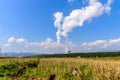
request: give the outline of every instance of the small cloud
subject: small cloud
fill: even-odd
[[[14,44],[25,44],[27,47],[28,43],[27,40],[26,40],[23,38],[18,38],[10,37],[7,42],[5,45],[4,43],[4,47],[8,47],[13,45]]]
[[[47,38],[45,41],[37,42],[31,42],[29,46],[33,46],[42,47],[45,49],[49,48],[53,48],[57,47],[57,42],[54,42],[51,38]]]
[[[16,39],[13,37],[11,37],[8,39],[8,43],[13,43]]]
[[[83,46],[90,46],[90,47],[94,46],[98,46],[102,45],[108,41],[105,40],[98,40],[93,42],[87,43],[83,43]]]
[[[8,47],[12,45],[16,40],[14,37],[10,37],[7,42],[8,43],[4,44],[4,47]]]
[[[16,42],[19,44],[23,43],[27,43],[27,41],[23,38],[20,38],[16,39]]]

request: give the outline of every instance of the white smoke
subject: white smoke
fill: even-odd
[[[106,4],[103,4],[97,0],[89,0],[89,2],[88,6],[82,7],[81,9],[77,9],[73,10],[72,11],[69,16],[63,17],[63,13],[62,12],[58,12],[54,14],[55,20],[54,24],[56,28],[57,26],[58,30],[56,34],[57,38],[57,42],[59,43],[61,38],[61,35],[65,37],[67,37],[69,31],[70,32],[71,32],[73,28],[78,27],[82,27],[85,21],[92,20],[92,19],[101,15],[104,13],[109,13],[111,9],[111,6],[110,6],[112,2],[112,0],[108,0]]]
[[[67,39],[68,33],[72,31],[73,28],[78,27],[82,27],[85,21],[87,21],[91,20],[96,17],[103,15],[105,13],[109,14],[108,13],[110,12],[111,8],[111,6],[110,6],[112,2],[112,0],[109,0],[105,3],[107,4],[103,4],[97,0],[89,0],[88,6],[83,7],[79,9],[72,10],[72,11],[69,15],[64,17],[62,12],[56,12],[54,15],[55,19],[54,26],[58,28],[58,30],[56,34],[57,38],[58,45],[59,43],[60,45],[61,36],[65,37],[67,41]]]
[[[59,29],[58,30],[56,33],[57,41],[58,44],[60,44],[60,42],[61,36],[60,38],[61,34],[61,25],[62,27],[61,23],[63,22],[61,22],[63,18],[63,13],[61,12],[56,12],[54,15],[55,19],[54,26]]]
[[[89,0],[89,2],[88,6],[84,7],[83,7],[80,9],[76,9],[71,12],[69,16],[64,17],[63,23],[62,26],[62,30],[61,35],[65,37],[67,37],[68,32],[71,32],[73,28],[78,27],[82,27],[85,21],[92,20],[92,19],[101,15],[104,13],[109,13],[109,12],[111,9],[110,4],[111,6],[112,0],[108,0],[106,4],[103,4],[97,0]]]

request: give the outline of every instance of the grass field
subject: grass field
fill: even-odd
[[[50,80],[50,76],[51,77],[55,78],[52,80],[120,80],[120,57],[108,57],[106,58],[12,58],[0,59],[0,80]]]

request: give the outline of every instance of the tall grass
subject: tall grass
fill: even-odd
[[[38,59],[34,58],[14,59],[0,59],[0,66],[5,65],[9,63],[16,63],[23,64],[23,66],[27,66],[26,71],[23,72],[25,73],[20,76],[15,78],[15,80],[26,80],[32,78],[36,78],[40,80],[49,80],[49,78],[51,75],[55,77],[55,79],[53,80],[120,80],[120,60],[115,58],[111,58],[113,57],[109,58],[42,58]],[[76,70],[76,75],[73,74],[73,69],[75,68]],[[4,79],[6,80],[9,78],[6,79],[6,76],[2,77],[0,79],[4,80]],[[32,63],[33,62],[35,63]]]

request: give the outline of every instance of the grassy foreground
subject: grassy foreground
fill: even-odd
[[[0,80],[51,80],[53,79],[49,77],[53,77],[54,78],[53,80],[120,80],[120,57],[109,57],[105,58],[14,58],[0,59]]]

